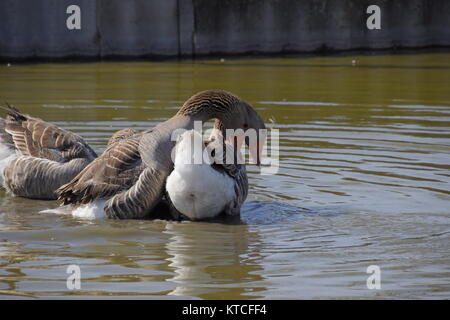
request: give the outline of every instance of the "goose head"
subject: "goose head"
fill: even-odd
[[[219,130],[228,142],[234,143],[239,151],[244,141],[249,148],[249,151],[255,163],[259,165],[263,146],[266,139],[266,127],[263,120],[252,106],[245,101],[233,94],[229,92],[221,90],[207,90],[198,93],[188,99],[180,110],[177,115],[191,116],[196,120],[206,121],[212,119],[216,119],[215,128]]]

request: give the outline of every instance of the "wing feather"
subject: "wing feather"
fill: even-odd
[[[71,181],[67,184],[60,187],[57,191],[60,200],[65,204],[76,204],[87,203],[95,199],[103,199],[108,198],[131,187],[136,182],[144,168],[140,156],[138,148],[141,135],[137,134],[130,138],[121,140],[107,148],[104,153],[92,162]]]
[[[150,214],[155,205],[159,203],[163,195],[164,183],[167,173],[165,172],[146,167],[142,172],[136,182],[132,187],[125,191],[116,195],[107,201],[105,208],[106,215],[110,218],[117,219],[138,219],[143,218]]]
[[[24,114],[14,107],[7,105],[8,113],[4,122],[4,130],[10,137],[15,147],[22,156],[31,156],[61,162],[66,162],[76,158],[86,158],[92,160],[98,155],[88,146],[80,136],[37,118]]]

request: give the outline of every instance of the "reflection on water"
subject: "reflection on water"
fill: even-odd
[[[175,274],[168,281],[174,282],[178,286],[169,294],[185,296],[197,296],[201,298],[224,299],[231,299],[239,297],[258,297],[258,294],[249,296],[250,293],[256,293],[266,289],[257,282],[264,278],[256,272],[262,269],[260,265],[261,257],[259,253],[260,241],[258,234],[252,231],[245,225],[233,225],[226,228],[218,224],[198,223],[193,223],[167,224],[164,232],[171,236],[166,245],[167,253],[172,257],[168,258],[170,262],[169,267],[173,268]]]
[[[261,177],[255,167],[249,167],[250,194],[239,222],[100,221],[85,221],[62,215],[38,214],[40,210],[55,207],[57,203],[13,198],[0,191],[0,295],[5,298],[89,296],[124,296],[158,298],[246,299],[251,298],[449,298],[450,232],[449,206],[450,194],[450,55],[446,53],[431,54],[325,57],[302,58],[150,63],[140,62],[65,64],[47,64],[0,66],[0,96],[24,110],[82,135],[100,153],[112,133],[126,127],[144,130],[172,116],[187,97],[202,89],[221,88],[234,92],[251,103],[271,126],[280,130],[280,169],[277,175]],[[67,268],[72,263],[81,267],[81,291],[66,289]],[[381,266],[382,290],[368,290],[366,268],[373,264]]]

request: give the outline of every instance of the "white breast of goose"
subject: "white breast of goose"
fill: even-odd
[[[206,162],[194,163],[193,158],[193,150],[192,146],[203,146],[202,136],[193,130],[183,134],[177,143],[175,153],[174,169],[168,178],[166,184],[166,188],[172,203],[177,210],[190,219],[195,220],[205,219],[215,217],[224,211],[227,206],[234,200],[235,194],[235,181],[225,173],[217,171]]]

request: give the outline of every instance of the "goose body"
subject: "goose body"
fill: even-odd
[[[40,119],[24,114],[17,109],[8,105],[7,109],[8,113],[5,119],[0,119],[0,181],[5,189],[12,195],[34,199],[51,200],[57,199],[56,190],[62,185],[69,182],[96,158],[97,154],[80,136]],[[124,129],[115,134],[109,142],[109,146],[136,133],[131,129]]]
[[[253,108],[244,101],[232,94],[221,90],[208,90],[199,93],[189,98],[175,116],[161,123],[152,129],[120,141],[109,148],[100,156],[83,169],[75,178],[57,190],[58,195],[63,204],[75,206],[86,205],[100,199],[106,201],[103,209],[108,218],[119,219],[130,219],[151,218],[157,216],[153,209],[163,200],[166,186],[166,181],[174,168],[174,164],[170,154],[175,146],[178,129],[192,130],[196,121],[206,121],[210,119],[217,119],[222,121],[223,129],[245,129],[249,128],[264,129],[264,123]],[[199,173],[194,170],[191,174],[195,176]]]
[[[61,185],[69,181],[94,159],[98,156],[80,136],[37,118],[22,113],[15,107],[7,106],[8,113],[5,119],[0,120],[0,147],[3,151],[8,150],[10,155],[2,158],[0,172],[2,183],[6,190],[13,195],[35,199],[51,200],[57,197],[55,191]]]
[[[223,213],[233,215],[239,214],[240,207],[246,197],[248,189],[247,179],[244,165],[232,165],[236,169],[232,175],[229,166],[225,166],[215,163],[210,152],[206,152],[207,158],[196,161],[194,154],[196,151],[198,156],[203,156],[205,150],[210,151],[218,139],[204,143],[200,134],[193,129],[182,134],[177,142],[175,149],[175,154],[174,169],[167,179],[166,190],[171,202],[175,209],[185,216],[192,220],[197,220],[211,218],[215,217]]]

